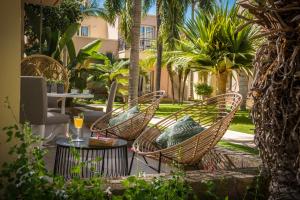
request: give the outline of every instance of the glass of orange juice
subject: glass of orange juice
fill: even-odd
[[[74,116],[74,125],[77,130],[76,138],[71,141],[80,142],[84,141],[84,140],[80,138],[80,135],[83,124],[84,119],[83,115],[77,115],[79,116]]]

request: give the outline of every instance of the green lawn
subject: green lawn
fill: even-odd
[[[238,144],[231,143],[226,141],[222,141],[222,139],[217,145],[217,146],[234,151],[247,153],[251,154],[258,155],[259,151],[255,148],[253,148],[246,146]]]
[[[230,125],[229,130],[237,131],[250,134],[254,134],[253,128],[254,130],[254,125],[251,120],[249,116],[249,111],[241,111],[241,110],[237,112],[233,120]]]
[[[249,117],[249,111],[238,111],[235,116],[229,128],[229,130],[237,131],[250,134],[253,134],[254,125]],[[161,117],[165,117],[179,110],[188,105],[189,104],[182,104],[184,105],[176,104],[167,104],[161,103],[163,104],[160,104],[159,108],[156,112],[156,116]]]
[[[156,112],[155,116],[160,117],[165,117],[170,115],[174,113],[188,105],[189,104],[171,104],[161,103],[159,106],[158,110]]]
[[[254,125],[249,117],[249,111],[238,111],[235,116],[229,128],[229,130],[230,130],[251,134],[253,134]],[[156,112],[155,116],[160,117],[165,117],[174,113],[188,105],[189,104],[178,104],[164,103],[159,104],[159,108]],[[90,101],[84,100],[80,100],[82,101],[78,101],[78,103],[91,104],[101,104],[105,105],[105,101],[103,100],[88,100]],[[113,107],[118,107],[122,105],[122,103],[115,102]]]

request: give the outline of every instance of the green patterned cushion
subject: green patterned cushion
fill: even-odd
[[[204,130],[204,128],[196,122],[189,116],[185,116],[177,121],[177,122],[168,128],[156,139],[156,143],[161,147],[164,148],[169,147],[184,141]]]
[[[139,109],[138,106],[135,106],[126,111],[113,118],[112,117],[109,121],[109,125],[111,126],[114,126],[123,122],[131,118],[138,113],[139,113]]]

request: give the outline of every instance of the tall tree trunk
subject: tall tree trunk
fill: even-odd
[[[170,78],[171,86],[172,95],[173,105],[175,102],[175,96],[174,83],[174,79],[172,70],[170,62],[169,64],[168,62],[167,67],[168,74]]]
[[[182,74],[183,76],[182,71],[180,68],[178,71],[178,102],[180,102],[181,98],[181,93],[182,79]]]
[[[182,93],[181,103],[183,103],[184,99],[185,88],[187,79],[188,76],[191,71],[188,69],[187,68],[184,72],[183,82],[182,86],[183,84]]]
[[[189,99],[192,99],[190,100],[194,99],[194,89],[193,91],[194,85],[194,74],[191,70],[190,72],[190,76],[189,89]],[[194,21],[195,16],[194,18],[195,12],[195,0],[192,0],[192,6],[191,4],[192,9],[191,14],[191,19],[193,19]]]
[[[162,53],[163,49],[162,38],[160,34],[161,17],[160,14],[161,0],[157,0],[156,6],[157,28],[156,34],[157,40],[156,42],[157,46],[157,54],[156,71],[156,75],[155,90],[160,90],[161,75],[162,61]]]
[[[255,142],[258,146],[265,170],[270,176],[269,192],[270,192],[269,200],[293,200],[300,199],[300,86],[300,34],[299,30],[300,2],[293,0],[283,0],[279,1],[264,1],[260,4],[241,3],[241,5],[249,10],[257,19],[258,25],[268,34],[267,41],[258,49],[254,63],[255,69],[255,73],[252,91],[252,95],[254,99],[254,105],[252,111],[255,127]]]
[[[226,89],[227,81],[228,73],[225,71],[221,73],[219,72],[217,75],[217,95],[221,94],[225,94],[226,93]]]
[[[246,110],[246,106],[248,93],[248,79],[249,79],[245,73],[241,72],[239,75],[239,79],[238,77],[239,83],[239,92],[243,97],[243,99],[240,107],[242,110]]]
[[[138,93],[139,73],[139,65],[138,67],[139,61],[139,52],[140,34],[141,14],[141,0],[133,0],[133,24],[131,32],[131,41],[130,58],[129,79],[129,95],[128,99],[130,107],[134,106],[136,102],[131,101],[138,97]]]

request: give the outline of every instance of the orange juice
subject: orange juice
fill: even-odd
[[[75,128],[78,128],[76,129],[82,128],[83,124],[83,118],[81,117],[74,117],[74,124]]]

